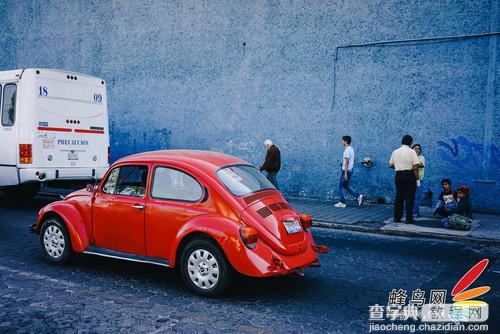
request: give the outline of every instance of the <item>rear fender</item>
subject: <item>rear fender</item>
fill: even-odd
[[[177,256],[181,256],[179,246],[190,237],[196,234],[204,234],[215,240],[223,251],[226,257],[234,269],[243,274],[247,274],[248,270],[248,256],[245,254],[247,249],[241,240],[239,230],[242,224],[233,220],[216,215],[205,215],[195,217],[185,224],[178,232],[173,244],[170,256],[170,265],[173,269],[177,261]]]
[[[53,216],[57,216],[62,219],[68,231],[71,241],[72,248],[76,252],[81,252],[90,245],[89,238],[89,234],[86,229],[82,216],[75,206],[70,203],[72,202],[63,201],[59,201],[50,204],[40,210],[36,224],[35,229],[38,234],[41,231],[42,224],[46,218]]]

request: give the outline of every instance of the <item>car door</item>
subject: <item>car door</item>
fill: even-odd
[[[181,226],[192,217],[208,211],[203,205],[206,199],[206,191],[199,181],[189,174],[179,169],[164,165],[154,167],[148,203],[146,210],[146,224],[145,228],[146,238],[146,252],[147,256],[164,259],[168,259],[170,255],[170,251],[175,237]]]
[[[145,255],[144,229],[146,200],[145,199],[148,173],[148,165],[125,165],[114,168],[108,175],[101,189],[97,191],[93,205],[92,215],[93,219],[93,229],[95,246],[138,255]]]

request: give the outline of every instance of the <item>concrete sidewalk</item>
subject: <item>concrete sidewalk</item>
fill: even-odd
[[[364,204],[360,207],[354,202],[348,204],[347,208],[338,208],[334,207],[335,202],[298,198],[287,198],[288,202],[299,212],[311,214],[314,220],[314,226],[347,230],[395,235],[422,237],[440,239],[463,241],[496,246],[500,246],[500,215],[474,214],[474,220],[470,231],[462,231],[446,229],[441,227],[440,218],[432,216],[432,209],[427,207],[421,207],[421,217],[416,219],[416,224],[393,223],[393,206],[381,204]]]

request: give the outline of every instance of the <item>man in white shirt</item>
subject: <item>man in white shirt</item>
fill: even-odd
[[[395,169],[396,173],[395,177],[396,193],[394,207],[394,222],[401,222],[404,204],[406,204],[406,223],[414,223],[413,216],[413,209],[415,194],[418,182],[418,167],[420,163],[416,153],[413,149],[409,148],[414,140],[410,135],[405,135],[402,139],[402,146],[392,152],[389,163],[389,167]]]
[[[343,148],[344,146],[343,158],[341,166],[341,173],[339,181],[339,189],[340,201],[334,206],[340,208],[346,208],[346,200],[344,192],[344,189],[348,191],[351,195],[357,199],[359,207],[360,205],[361,207],[363,199],[363,195],[356,192],[349,184],[352,177],[353,171],[355,154],[354,149],[350,146],[351,142],[351,136],[343,136]]]

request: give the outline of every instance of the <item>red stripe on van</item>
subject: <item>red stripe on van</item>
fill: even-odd
[[[74,131],[78,133],[87,133],[100,134],[104,134],[104,130],[95,130],[79,129],[75,129]]]
[[[40,127],[39,125],[38,130],[47,131],[67,132],[72,132],[72,129],[68,128],[64,128],[46,127]]]

